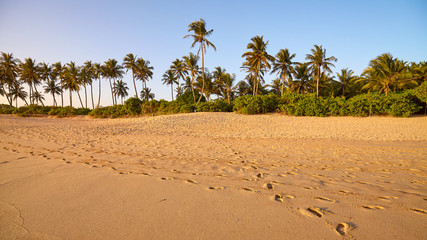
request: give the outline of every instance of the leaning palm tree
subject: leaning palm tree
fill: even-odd
[[[123,60],[123,65],[126,69],[126,73],[129,70],[133,71],[132,72],[132,76],[135,93],[135,97],[138,98],[137,90],[135,80],[135,75],[137,71],[136,56],[135,56],[131,53],[130,53],[126,55]]]
[[[277,73],[281,79],[281,83],[280,92],[281,96],[282,96],[284,92],[285,84],[289,78],[288,86],[290,86],[291,88],[292,82],[292,78],[293,66],[298,63],[291,60],[295,57],[295,54],[290,54],[288,49],[286,47],[285,49],[281,49],[277,54],[273,62],[272,73],[278,72]]]
[[[122,106],[125,97],[128,96],[128,92],[129,88],[128,88],[126,83],[121,80],[118,80],[118,81],[114,83],[114,91],[116,96],[120,97],[122,101]]]
[[[136,66],[137,66],[136,70],[137,70],[136,74],[136,78],[142,81],[143,83],[143,89],[147,89],[147,83],[149,79],[152,79],[153,75],[153,71],[154,69],[151,65],[150,67],[150,62],[141,58],[138,58],[136,62]],[[148,98],[144,99],[147,100],[148,100]]]
[[[356,80],[358,80],[359,77],[355,75],[353,75],[354,73],[353,71],[348,69],[349,68],[344,68],[346,69],[341,69],[341,73],[337,73],[338,80],[340,85],[339,92],[341,92],[341,96],[343,96],[343,97],[347,95],[346,93],[348,88],[352,84],[354,84]]]
[[[194,41],[193,42],[191,46],[192,47],[193,47],[197,44],[201,45],[199,47],[198,54],[201,53],[202,57],[202,73],[203,85],[201,89],[201,93],[202,93],[196,105],[199,103],[203,94],[205,81],[204,55],[206,52],[206,48],[210,46],[216,51],[216,47],[208,40],[207,41],[207,37],[211,35],[213,31],[213,29],[209,30],[210,31],[206,30],[206,24],[204,20],[202,18],[198,21],[194,21],[188,25],[188,30],[189,32],[193,32],[193,34],[189,34],[183,37],[185,38],[192,37]]]
[[[172,101],[174,101],[173,92],[173,83],[178,84],[177,78],[174,74],[172,70],[168,69],[162,76],[163,84],[170,85],[171,87],[171,91]]]
[[[412,74],[407,74],[407,69],[406,62],[399,60],[388,53],[385,53],[370,61],[369,67],[364,70],[362,74],[368,82],[361,89],[367,89],[382,92],[387,96],[389,92],[395,91],[399,89],[403,89],[407,86],[417,86],[418,84],[416,80],[410,75]]]
[[[112,97],[113,105],[117,104],[116,99],[116,95],[114,94],[113,85],[112,83],[111,85],[111,79],[113,79],[113,83],[115,83],[116,79],[121,78],[122,78],[124,73],[123,68],[122,66],[118,64],[117,60],[113,59],[108,59],[110,60],[105,61],[104,70],[104,76],[108,78],[110,83],[110,88],[112,93]]]
[[[273,61],[275,59],[270,55],[268,54],[266,50],[268,43],[263,41],[263,36],[256,36],[250,39],[253,41],[246,46],[250,51],[245,52],[241,57],[245,57],[246,60],[243,65],[243,68],[245,68],[254,75],[253,78],[254,82],[253,83],[254,88],[253,89],[253,95],[258,95],[259,84],[261,80],[261,76],[271,67],[269,62]]]
[[[196,76],[200,74],[200,72],[198,64],[199,57],[195,55],[192,53],[191,52],[188,56],[184,56],[183,58],[184,62],[184,67],[186,70],[191,76],[191,84],[188,84],[191,86],[191,90],[193,95],[194,103],[196,103],[196,100],[194,90],[194,81],[196,77]]]
[[[52,71],[54,76],[59,80],[59,84],[61,97],[61,107],[65,106],[64,105],[63,96],[63,84],[62,84],[64,81],[64,68],[60,62],[57,62],[53,64],[53,68]]]
[[[20,63],[21,63],[19,59],[14,58],[12,53],[6,53],[2,52],[1,54],[0,61],[0,66],[2,74],[3,77],[2,77],[1,81],[3,84],[8,86],[8,90],[9,94],[5,94],[7,98],[11,106],[12,106],[12,100],[13,102],[12,95],[10,93],[13,87],[15,91],[19,91],[23,88],[17,87],[21,84],[18,80],[19,68]],[[19,94],[22,96],[26,96],[22,99],[24,100],[26,105],[28,105],[28,103],[25,98],[28,94]],[[6,92],[5,88],[3,90]]]
[[[336,62],[338,60],[333,56],[327,58],[326,55],[326,49],[323,49],[322,45],[319,46],[315,44],[313,49],[311,49],[311,54],[307,54],[306,56],[306,60],[310,60],[307,63],[313,75],[313,77],[316,77],[316,95],[319,96],[319,83],[321,76],[322,73],[329,72],[331,73],[333,71],[329,68],[332,67],[330,66],[335,67],[335,65],[331,63],[332,61]]]
[[[57,104],[56,100],[55,95],[59,95],[61,92],[61,87],[56,83],[55,79],[51,79],[47,81],[47,85],[44,87],[45,93],[49,93],[52,94],[53,101],[53,105],[56,106],[57,106]]]

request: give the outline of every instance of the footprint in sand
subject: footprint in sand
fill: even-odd
[[[252,192],[256,192],[253,188],[247,187],[243,187],[242,189],[246,191]]]
[[[153,174],[144,172],[140,174],[147,176],[153,176],[151,175]]]
[[[337,202],[335,201],[337,200],[330,199],[326,197],[314,197],[314,199],[322,200],[325,201],[333,203]]]
[[[381,206],[366,205],[364,205],[361,207],[372,210],[376,210],[379,209],[380,210],[385,208]]]
[[[283,197],[281,194],[277,194],[274,196],[274,200],[278,201],[283,203],[284,202]]]
[[[320,218],[323,217],[323,213],[322,213],[321,209],[314,207],[310,207],[306,209],[303,209],[299,208],[300,213],[306,216],[311,217],[316,216]]]
[[[398,199],[398,197],[392,196],[380,196],[379,199],[388,200],[394,199]]]
[[[266,183],[264,186],[264,188],[271,190],[275,188],[274,187],[273,184],[269,183]]]
[[[427,211],[422,209],[414,208],[410,208],[410,210],[416,213],[421,214],[427,214]]]
[[[336,230],[340,235],[344,236],[346,235],[349,228],[349,225],[348,224],[343,222],[344,223],[339,223],[336,228]]]
[[[208,187],[208,189],[213,190],[222,190],[226,187],[214,187],[210,186],[212,187]]]
[[[187,182],[195,184],[198,184],[198,182],[190,179],[188,180],[185,181]]]
[[[162,177],[161,180],[172,180],[175,178],[171,177]]]
[[[339,190],[339,192],[346,195],[349,194],[355,194],[351,192],[346,190]]]

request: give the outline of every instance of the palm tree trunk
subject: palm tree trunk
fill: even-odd
[[[37,105],[39,100],[40,100],[40,102],[44,108],[44,104],[41,98],[38,97],[41,97],[41,96],[38,91],[36,87],[36,85],[34,85],[35,92],[37,93],[38,98],[37,99]]]
[[[91,89],[91,95],[92,105],[92,109],[94,109],[94,105],[93,92],[93,86],[91,81],[90,85]]]
[[[29,83],[29,95],[30,105],[33,105],[32,90],[32,85],[33,84]]]
[[[79,93],[79,91],[77,91],[78,96],[81,104],[82,108],[84,108],[83,101],[82,103],[81,97]]]
[[[87,108],[87,91],[86,84],[84,84],[85,94],[85,108]]]
[[[72,91],[70,87],[69,91],[70,99],[70,105],[72,108]]]
[[[201,100],[201,99],[203,95],[205,84],[205,76],[204,61],[204,55],[203,48],[201,49],[202,59],[202,78],[203,82],[201,92],[201,94],[197,103],[196,102],[196,106],[198,105]]]
[[[54,94],[54,92],[52,92],[53,101],[53,105],[56,106],[56,102]]]
[[[62,82],[61,84],[61,107],[64,107],[63,95],[63,91]]]
[[[194,89],[193,85],[194,83],[194,75],[192,75],[191,86],[193,97],[194,103],[196,103],[196,101]]]
[[[114,102],[114,97],[113,88],[111,83],[111,79],[109,77],[110,89],[111,89],[112,99],[113,105],[115,105]]]
[[[115,92],[113,91],[114,100],[115,106],[117,103],[117,96]],[[113,82],[113,86],[117,85],[114,83],[116,83],[116,79],[114,77]]]
[[[172,101],[174,101],[173,94],[173,83],[171,83],[171,91]]]
[[[132,70],[133,82],[135,91],[135,95],[136,93],[135,97],[138,98],[138,95],[136,87],[135,78],[134,72],[132,68]]]
[[[316,94],[318,98],[319,95],[319,87],[320,73],[320,66],[318,69],[317,81],[316,88]]]
[[[9,104],[12,108],[13,104],[12,100],[11,102],[12,98],[9,99],[10,95],[10,94],[7,93],[6,92],[4,87],[2,84],[2,89],[5,94]],[[9,88],[9,93],[10,93],[10,86]]]
[[[101,78],[98,78],[99,84],[99,92],[98,99],[97,108],[99,108],[101,95]]]

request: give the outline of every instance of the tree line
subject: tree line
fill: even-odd
[[[270,93],[282,96],[286,93],[294,93],[305,94],[315,93],[317,97],[341,96],[345,98],[350,98],[362,93],[371,92],[384,93],[387,97],[388,93],[414,88],[426,80],[427,72],[427,62],[411,63],[395,58],[389,53],[382,54],[372,60],[360,76],[355,75],[353,71],[347,68],[343,69],[334,76],[332,69],[337,58],[333,56],[327,56],[326,49],[316,44],[305,57],[306,62],[301,63],[293,60],[297,56],[286,49],[282,49],[274,56],[267,52],[268,42],[264,40],[263,36],[254,36],[247,45],[247,51],[241,55],[244,60],[241,68],[246,74],[245,78],[237,83],[235,74],[227,73],[225,69],[219,66],[212,71],[205,68],[204,63],[205,56],[209,47],[216,49],[215,45],[207,39],[213,33],[213,29],[207,30],[205,21],[201,19],[189,24],[188,29],[189,34],[183,37],[193,39],[191,47],[199,46],[196,54],[191,53],[187,56],[175,60],[162,76],[163,84],[170,85],[172,101],[174,100],[174,90],[178,96],[190,91],[196,107],[203,98],[209,102],[214,95],[230,104],[237,97],[247,95],[264,95]],[[52,96],[53,106],[58,106],[57,96],[61,98],[61,106],[64,107],[64,93],[68,90],[71,107],[73,104],[72,93],[76,91],[81,108],[100,107],[101,91],[101,80],[106,79],[109,83],[113,105],[117,104],[129,95],[127,83],[122,80],[125,73],[131,72],[135,97],[144,100],[154,99],[155,96],[147,86],[147,82],[152,79],[154,70],[149,61],[130,53],[125,56],[121,65],[114,59],[109,59],[102,64],[87,61],[81,66],[77,66],[74,61],[64,64],[57,62],[53,64],[37,63],[33,58],[27,58],[22,61],[13,57],[13,53],[6,53],[2,52],[0,60],[0,94],[6,97],[10,106],[17,105],[17,100],[22,99],[26,105],[40,104],[44,106],[45,97],[38,87],[42,85],[44,93]],[[95,104],[93,89],[93,81],[98,81],[98,99]],[[265,76],[269,73],[278,76],[269,84],[265,84]],[[136,80],[142,81],[142,88],[138,95]],[[84,104],[80,94],[84,89]],[[28,85],[29,92],[25,91],[24,85]]]

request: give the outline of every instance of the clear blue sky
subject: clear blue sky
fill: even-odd
[[[187,34],[188,24],[201,18],[205,19],[208,29],[215,29],[209,40],[216,45],[217,51],[208,48],[205,65],[212,71],[215,66],[220,66],[237,75],[237,80],[243,80],[244,74],[240,68],[243,61],[241,56],[246,50],[246,46],[255,35],[263,35],[265,40],[269,40],[268,51],[273,56],[282,48],[287,48],[296,55],[296,61],[305,62],[305,56],[315,44],[322,45],[327,51],[327,56],[335,56],[338,60],[334,73],[343,68],[349,68],[360,74],[370,60],[383,53],[389,52],[394,56],[409,62],[427,61],[427,0],[347,1],[257,1],[217,0],[213,1],[191,0],[164,1],[160,0],[126,1],[102,1],[15,0],[11,1],[0,0],[0,51],[10,53],[22,60],[28,57],[34,58],[38,62],[53,63],[57,61],[64,63],[71,61],[81,64],[85,61],[103,62],[109,58],[114,58],[121,62],[126,53],[133,53],[150,61],[154,69],[154,77],[148,84],[158,99],[170,99],[170,87],[161,84],[161,76],[169,67],[172,61],[185,55],[192,51],[196,53],[197,49],[190,49],[191,40],[182,38]],[[107,81],[103,81],[102,105],[112,104]],[[130,73],[124,79],[130,88],[129,93],[133,92]],[[265,82],[269,82],[276,76],[267,74]],[[0,97],[0,103],[7,103],[6,98]],[[45,95],[49,105],[52,97]],[[137,86],[141,91],[141,82]]]

